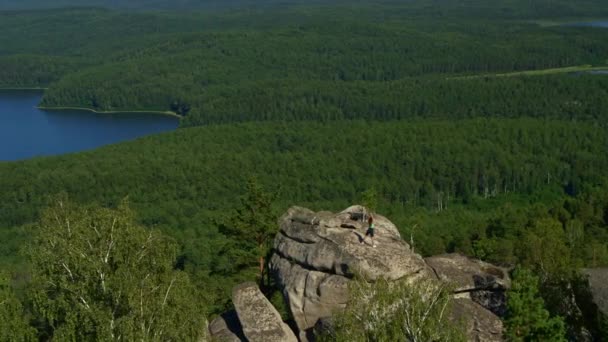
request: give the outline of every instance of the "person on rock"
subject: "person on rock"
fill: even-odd
[[[375,232],[375,226],[373,221],[373,217],[370,213],[368,220],[368,225],[369,225],[364,238],[362,239],[361,243],[364,243],[368,236],[370,237],[372,244],[372,245],[375,249],[376,245],[374,240]]]

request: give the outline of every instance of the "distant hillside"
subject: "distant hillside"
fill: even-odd
[[[179,7],[216,3],[220,3],[217,1],[199,1],[179,0],[175,1],[153,0],[58,0],[54,1],[38,0],[2,0],[0,3],[0,9],[37,9],[50,8],[71,7],[75,6],[82,7],[101,7],[124,8],[181,8]],[[232,2],[229,0],[226,2]]]
[[[49,87],[41,104],[46,107],[85,107],[100,111],[137,110],[173,111],[186,116],[182,126],[249,121],[287,120],[391,119],[421,117],[529,116],[585,119],[604,116],[608,78],[565,75],[544,76],[525,72],[585,65],[605,67],[608,50],[605,29],[538,25],[524,18],[538,18],[543,1],[515,8],[519,0],[490,6],[471,0],[459,8],[454,1],[440,1],[437,9],[428,9],[422,0],[379,6],[361,3],[350,6],[299,6],[268,10],[164,12],[142,12],[100,9],[70,9],[6,12],[0,14],[0,88]],[[583,19],[567,19],[575,13],[564,3],[545,13],[554,22]],[[589,2],[584,2],[576,10],[588,17],[602,15],[608,8],[595,0],[598,5],[589,11]],[[465,75],[505,74],[512,71],[535,77],[494,78],[490,77],[461,78]],[[287,4],[300,2],[269,0],[255,4]],[[96,0],[77,4],[123,4]],[[196,2],[179,2],[185,6]],[[233,1],[228,4],[248,3]]]
[[[328,3],[329,1],[321,1],[315,0],[311,1],[295,0],[193,0],[90,0],[58,0],[54,1],[40,0],[0,0],[0,10],[31,9],[38,9],[68,7],[100,7],[115,8],[138,9],[181,9],[204,8],[228,8],[238,6],[283,5],[295,3]]]
[[[0,10],[14,10],[56,8],[65,7],[98,7],[132,9],[157,9],[170,10],[227,8],[244,7],[307,5],[332,5],[339,4],[349,6],[358,6],[372,3],[376,5],[402,6],[406,7],[404,11],[421,11],[436,16],[455,15],[467,17],[508,16],[515,18],[544,18],[564,14],[571,17],[581,17],[593,10],[598,17],[608,14],[605,10],[602,1],[594,0],[579,0],[575,2],[563,0],[536,0],[532,2],[524,0],[504,0],[488,2],[483,0],[436,0],[432,1],[422,0],[410,0],[406,1],[396,0],[373,1],[367,0],[56,0],[52,1],[44,0],[0,0]]]

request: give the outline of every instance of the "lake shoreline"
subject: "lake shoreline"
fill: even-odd
[[[53,111],[54,110],[72,110],[85,111],[92,112],[98,114],[126,114],[133,113],[144,114],[148,114],[165,115],[175,117],[181,120],[184,117],[172,111],[134,110],[105,111],[99,111],[91,108],[81,107],[59,106],[55,107],[43,106],[36,106],[37,109]],[[36,87],[28,87],[18,88],[12,87],[14,88],[0,88],[0,91],[24,91],[33,90],[44,91],[50,88]]]
[[[107,111],[99,111],[91,108],[81,107],[73,107],[65,106],[67,107],[60,106],[56,107],[42,106],[37,106],[38,109],[43,110],[47,110],[51,111],[58,110],[64,110],[85,111],[92,112],[98,114],[128,114],[133,113],[144,114],[148,114],[163,115],[175,117],[181,120],[184,117],[176,113],[169,111],[152,111],[140,110],[136,111],[132,110]]]
[[[517,71],[506,73],[480,74],[467,75],[450,77],[445,79],[469,79],[489,77],[494,77],[498,78],[503,77],[532,76],[539,76],[559,74],[588,73],[606,71],[608,71],[608,66],[594,66],[590,64],[585,65],[571,66],[556,68],[531,70]]]
[[[30,87],[14,88],[16,87],[8,88],[1,88],[0,86],[0,91],[9,91],[32,90],[38,90],[43,91],[48,89],[50,88],[36,87]]]

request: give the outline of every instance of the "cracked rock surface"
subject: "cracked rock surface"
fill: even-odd
[[[497,315],[502,317],[506,312],[506,292],[510,287],[511,281],[507,270],[479,260],[471,259],[465,256],[454,253],[430,257],[425,259],[426,263],[431,267],[439,279],[451,282],[456,286],[455,292],[458,298],[467,298],[472,300],[486,309],[491,311]]]
[[[300,207],[292,207],[280,219],[280,231],[274,241],[274,250],[270,266],[280,286],[299,331],[299,340],[304,341],[314,340],[313,329],[318,322],[329,317],[336,311],[344,308],[348,300],[348,282],[356,273],[372,281],[381,277],[391,280],[405,279],[409,281],[430,277],[451,281],[457,286],[453,317],[457,322],[464,322],[470,341],[502,341],[502,322],[495,312],[500,314],[503,307],[504,292],[510,285],[507,273],[497,267],[453,254],[424,259],[412,251],[409,245],[402,239],[396,226],[385,217],[374,213],[374,222],[376,229],[376,248],[372,247],[369,238],[365,243],[361,243],[367,229],[367,210],[361,206],[352,206],[339,213],[316,212]]]
[[[244,283],[233,288],[233,303],[243,330],[243,333],[249,342],[297,342],[296,337],[290,328],[283,322],[279,313],[262,293],[255,283]]]
[[[225,313],[214,320],[209,326],[209,331],[214,341],[223,341],[235,342],[239,341],[260,342],[297,342],[298,340],[289,326],[283,322],[279,313],[262,293],[256,284],[251,282],[247,282],[236,286],[233,290],[232,300],[235,308],[235,310]]]
[[[401,239],[398,229],[385,216],[373,215],[376,228],[375,249],[368,238],[365,243],[361,243],[368,227],[365,215],[366,211],[362,206],[353,206],[340,213],[320,212],[316,213],[302,207],[293,207],[280,219],[280,232],[275,239],[274,246],[275,251],[271,260],[271,268],[278,280],[300,333],[300,340],[309,340],[312,329],[320,318],[329,317],[338,309],[344,308],[348,298],[348,281],[356,274],[360,274],[367,279],[373,280],[383,277],[392,280],[429,276],[433,274],[421,256],[412,252],[408,244]]]

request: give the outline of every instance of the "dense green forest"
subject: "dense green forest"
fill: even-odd
[[[177,5],[191,11],[166,11],[167,1],[131,2],[127,7],[149,9],[144,11],[76,7],[56,9],[0,11],[0,88],[47,88],[41,105],[47,107],[84,107],[99,110],[170,110],[182,116],[180,130],[88,152],[0,164],[0,269],[0,295],[10,297],[12,312],[25,311],[32,325],[15,324],[27,337],[106,338],[109,331],[86,330],[77,336],[73,322],[102,322],[117,309],[101,305],[97,316],[84,311],[66,315],[64,302],[29,298],[33,290],[58,293],[57,298],[81,291],[94,297],[95,289],[48,289],[28,281],[32,274],[53,275],[40,261],[49,235],[63,227],[48,218],[59,209],[58,198],[72,203],[64,223],[76,218],[81,231],[59,243],[84,243],[87,214],[102,223],[113,217],[140,236],[144,230],[159,234],[160,286],[167,287],[167,279],[178,279],[185,288],[195,287],[210,316],[226,310],[231,285],[255,278],[256,261],[234,262],[250,247],[228,233],[251,178],[272,195],[275,216],[295,204],[321,210],[340,210],[373,192],[378,199],[378,211],[393,220],[418,251],[425,255],[459,252],[506,266],[530,268],[538,278],[545,305],[552,317],[563,316],[571,339],[581,335],[581,326],[599,339],[603,331],[597,322],[577,315],[562,301],[572,293],[580,267],[608,266],[608,153],[608,76],[588,73],[591,67],[608,67],[608,42],[605,28],[564,25],[608,17],[608,7],[603,1],[481,1],[365,1],[230,3],[230,12],[209,2],[184,1]],[[64,2],[60,4],[126,7],[120,1]],[[127,315],[121,333],[139,338],[129,325],[141,322]],[[111,270],[123,272],[139,265],[128,262]],[[167,326],[176,338],[192,333]],[[134,249],[146,239],[130,241]],[[0,2],[0,8],[12,8],[10,2]],[[104,293],[105,301],[121,301]],[[538,73],[512,74],[532,69]],[[174,303],[188,301],[179,295]]]
[[[605,128],[588,124],[554,120],[524,118],[520,119],[474,119],[454,121],[435,120],[386,122],[292,123],[255,123],[191,128],[84,153],[1,165],[2,226],[15,228],[3,230],[3,251],[7,257],[17,255],[20,244],[27,239],[29,228],[17,226],[35,221],[41,209],[49,205],[50,195],[67,191],[73,201],[115,207],[126,195],[141,224],[159,229],[176,239],[181,247],[180,263],[206,291],[208,298],[221,308],[227,295],[226,279],[236,282],[245,274],[226,248],[231,245],[229,239],[218,232],[218,222],[229,216],[249,177],[256,176],[267,188],[280,194],[275,204],[278,213],[295,204],[321,209],[338,210],[360,200],[362,191],[374,188],[381,196],[379,210],[395,221],[407,238],[412,232],[416,249],[427,255],[449,251],[457,251],[500,263],[525,262],[534,265],[530,252],[538,247],[522,248],[517,242],[529,237],[538,222],[551,222],[569,229],[555,234],[574,234],[571,240],[558,240],[567,250],[568,266],[599,266],[608,263],[606,227],[608,210],[608,198],[596,189],[596,184],[605,184],[607,134]],[[14,264],[15,258],[7,258],[5,264]]]

